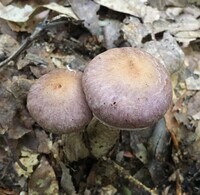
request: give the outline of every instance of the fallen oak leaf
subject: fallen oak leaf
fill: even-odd
[[[31,30],[36,26],[32,24],[34,23],[37,24],[38,22],[38,18],[33,18],[37,15],[45,10],[51,10],[63,15],[68,18],[71,18],[75,20],[78,20],[78,18],[74,13],[71,7],[65,7],[54,2],[44,5],[35,6],[27,4],[26,4],[22,7],[20,7],[14,4],[10,4],[6,6],[4,6],[1,2],[0,5],[0,18],[6,20],[8,23],[11,29],[15,31],[27,31],[31,32]],[[40,21],[44,19],[48,13],[46,13],[39,19]],[[37,20],[34,22],[29,22],[32,20]]]
[[[179,150],[179,140],[177,139],[176,132],[179,127],[178,123],[174,117],[172,109],[173,109],[171,105],[171,108],[169,109],[168,110],[166,114],[165,115],[166,126],[168,131],[170,132],[172,140],[174,146],[177,151]]]
[[[58,195],[58,181],[57,181],[55,173],[52,167],[44,156],[43,156],[40,161],[40,164],[32,174],[28,185],[29,186],[28,190],[28,194],[41,194],[46,195],[51,194]]]

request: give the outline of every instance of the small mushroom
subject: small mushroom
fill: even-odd
[[[30,91],[27,98],[27,107],[31,115],[39,125],[49,132],[60,134],[68,133],[82,130],[90,121],[92,117],[92,114],[87,104],[82,88],[81,80],[82,76],[82,72],[72,71],[65,69],[56,69],[39,78],[31,87]]]
[[[146,52],[139,49],[125,47],[123,48],[116,48],[108,50],[105,52],[98,55],[89,63],[84,72],[82,79],[83,89],[89,106],[95,116],[102,122],[114,127],[121,129],[131,129],[144,128],[152,125],[162,118],[172,102],[172,88],[170,78],[164,66],[154,57]]]

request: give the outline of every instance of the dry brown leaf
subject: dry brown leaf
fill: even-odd
[[[188,11],[187,9],[179,8],[168,8],[167,12],[162,12],[162,18],[155,20],[152,24],[148,23],[142,23],[138,22],[136,18],[135,18],[128,22],[129,25],[126,24],[127,22],[127,18],[124,22],[126,25],[125,24],[122,28],[125,33],[126,37],[132,38],[127,40],[134,46],[135,45],[131,42],[141,43],[141,36],[144,37],[146,33],[155,35],[162,32],[167,32],[173,35],[174,39],[177,41],[182,42],[184,47],[187,47],[191,41],[196,40],[200,35],[199,31],[200,25],[200,23],[198,19],[198,14],[194,15],[192,11]],[[138,37],[134,41],[133,37]],[[130,33],[132,32],[133,34]]]
[[[23,170],[16,162],[14,166],[16,171],[18,175],[18,176],[22,176],[26,178],[28,178],[29,177],[32,172],[33,174],[33,167],[38,164],[38,154],[28,150],[24,149],[21,152],[20,162],[27,168],[26,172],[25,170]]]
[[[163,38],[159,41],[152,41],[146,42],[143,46],[144,49],[151,54],[159,59],[164,65],[170,74],[172,74],[176,72],[182,67],[184,60],[184,54],[182,50],[174,38],[170,33],[166,32],[163,34]]]
[[[16,41],[17,37],[17,33],[11,30],[8,24],[5,20],[0,18],[0,31],[2,35],[8,35],[15,39]]]
[[[104,44],[107,49],[113,48],[117,46],[113,43],[119,38],[120,34],[121,24],[118,20],[114,20],[108,19],[104,21],[105,23],[103,30],[104,34]]]
[[[152,25],[148,24],[144,24],[137,18],[132,17],[128,17],[123,21],[122,30],[124,33],[124,38],[130,43],[132,47],[141,47],[154,56],[160,60],[164,65],[170,74],[172,74],[179,70],[182,66],[184,61],[184,54],[182,50],[175,39],[167,30],[168,29],[170,28],[166,24],[166,28],[160,28],[159,21],[156,22]],[[166,30],[166,32],[164,32],[163,37],[157,41],[155,38],[155,34],[159,32],[165,31]],[[149,35],[150,35],[151,39],[148,41],[144,42],[145,38]]]
[[[16,195],[16,192],[15,191],[6,189],[0,188],[0,194],[3,195]]]
[[[166,126],[168,131],[170,132],[173,143],[174,146],[177,151],[178,151],[179,147],[179,141],[181,140],[178,140],[176,135],[177,133],[178,128],[179,130],[179,126],[173,115],[172,108],[171,106],[170,110],[169,108],[166,114],[165,113]]]
[[[199,91],[189,100],[188,107],[188,115],[193,116],[199,112],[200,110],[200,91]]]
[[[49,138],[46,132],[41,130],[35,130],[36,138],[38,141],[39,142],[38,145],[37,151],[40,153],[49,154],[51,151],[52,146],[52,142]]]
[[[62,14],[63,14],[67,17],[72,18],[76,20],[78,20],[78,18],[71,8],[72,7],[67,7],[57,4],[59,3],[52,2],[51,3],[44,5],[40,6],[43,7],[44,7],[59,13]]]
[[[103,188],[99,190],[100,195],[115,195],[117,191],[117,189],[112,185],[108,185],[104,187],[101,187]]]
[[[1,2],[0,4],[0,18],[4,19],[8,21],[17,22],[26,22],[29,18],[29,17],[33,11],[34,10],[33,7],[27,4],[23,7],[18,7],[11,4],[6,6],[3,6]]]
[[[5,34],[1,35],[0,36],[0,49],[4,51],[6,54],[8,56],[12,54],[14,52],[19,48],[19,44],[14,38],[9,35]]]
[[[132,47],[141,47],[142,43],[142,39],[146,36],[151,33],[151,31],[148,27],[141,23],[141,21],[137,18],[131,16],[127,16],[124,20],[121,28],[124,34],[124,38],[130,43]]]
[[[40,9],[40,12],[44,11],[40,8],[47,8],[51,10],[55,11],[61,14],[65,14],[66,16],[71,17],[77,20],[78,19],[76,15],[73,12],[70,7],[65,7],[54,2],[44,5],[34,6],[29,4],[25,4],[24,6],[19,7],[18,5],[12,4],[5,6],[2,5],[2,3],[0,3],[0,18],[1,18],[8,21],[19,23],[23,23],[28,21],[34,14],[34,12],[38,12]]]
[[[0,85],[0,119],[0,134],[4,134],[12,125],[13,119],[17,112],[17,105],[15,100],[13,96],[6,88],[6,83],[3,83],[3,81]]]
[[[186,80],[187,89],[190,90],[200,90],[200,71],[194,71],[194,74],[188,78]]]
[[[168,155],[167,155],[169,151],[169,142],[170,138],[169,133],[166,128],[166,124],[164,119],[162,119],[158,121],[154,128],[154,130],[151,136],[148,141],[148,152],[149,158],[154,158],[162,163],[164,163],[166,160]]]
[[[7,86],[7,90],[12,93],[13,96],[15,97],[16,101],[23,103],[25,102],[23,101],[25,101],[30,88],[33,83],[33,81],[28,79],[27,79],[25,75],[20,75],[22,76],[13,76],[11,84],[10,81]]]
[[[57,181],[55,173],[53,169],[45,157],[42,157],[39,165],[36,169],[31,176],[28,186],[29,186],[28,190],[28,194],[33,194],[50,195],[48,194],[58,195],[58,181]]]
[[[8,131],[9,138],[16,139],[20,138],[21,137],[32,130],[31,127],[32,126],[34,122],[30,116],[27,112],[24,106],[24,103],[26,99],[27,94],[32,83],[33,82],[20,76],[18,77],[13,77],[12,81],[9,80],[3,84],[6,90],[10,97],[9,97],[5,99],[2,97],[3,105],[1,105],[5,108],[0,110],[3,112],[6,111],[5,113],[2,113],[2,118],[4,121],[4,117],[7,122],[3,121],[0,121],[2,127],[6,125],[6,127]],[[9,106],[14,105],[10,109]],[[8,101],[7,103],[4,101]]]
[[[78,20],[78,18],[74,13],[71,8],[72,7],[65,7],[54,2],[51,2],[51,3],[44,5],[25,4],[20,6],[17,4],[10,4],[6,6],[4,6],[1,2],[0,5],[0,18],[1,18],[7,21],[12,30],[17,31],[26,31],[31,32],[32,30],[35,26],[37,24],[45,18],[48,13],[43,11],[47,9],[54,11],[60,14],[62,14],[66,17],[72,18],[76,20]]]
[[[71,177],[69,168],[66,167],[64,163],[60,162],[60,164],[62,171],[61,182],[60,182],[62,187],[65,191],[68,194],[72,195],[76,195],[75,187],[74,186],[72,181],[72,177]]]
[[[89,156],[89,151],[85,144],[83,140],[83,136],[82,132],[72,132],[74,133],[64,134],[62,135],[63,149],[64,155],[65,153],[65,158],[70,162],[77,161],[81,159],[85,158]]]
[[[181,109],[182,105],[184,101],[184,99],[186,96],[186,92],[182,94],[179,98],[174,104],[172,111],[174,113],[175,112],[179,112]]]
[[[83,20],[84,26],[94,35],[100,36],[101,30],[99,24],[99,17],[97,14],[98,9],[99,11],[100,6],[96,3],[91,0],[69,0],[69,2],[72,7],[72,8],[76,14],[80,19],[81,20]]]
[[[160,18],[160,13],[157,9],[146,5],[144,0],[122,0],[124,1],[118,0],[113,1],[101,0],[95,0],[95,2],[110,9],[120,12],[128,14],[139,17],[143,19],[144,23],[152,23]]]

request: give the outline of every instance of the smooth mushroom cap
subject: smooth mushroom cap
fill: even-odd
[[[82,73],[65,69],[56,69],[39,78],[31,87],[30,91],[27,98],[27,107],[31,115],[41,127],[50,132],[57,133],[68,133],[74,131],[80,131],[83,127],[89,123],[92,117],[92,114],[87,104],[82,88],[81,77],[82,79]]]
[[[88,65],[85,70],[82,78],[83,88],[86,95],[86,99],[90,108],[95,116],[100,120],[107,124],[118,128],[125,129],[143,128],[151,125],[158,121],[166,112],[172,101],[172,88],[170,78],[166,70],[162,64],[152,56],[146,52],[139,49],[126,47],[124,48],[116,48],[108,50],[107,51],[96,56]]]

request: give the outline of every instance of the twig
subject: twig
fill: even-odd
[[[5,60],[1,62],[0,63],[0,68],[7,64],[11,61],[18,57],[27,47],[31,45],[32,42],[36,39],[41,36],[41,35],[44,31],[57,25],[63,24],[66,23],[66,20],[56,21],[58,20],[54,21],[51,22],[47,23],[46,24],[46,19],[45,18],[44,22],[43,22],[37,26],[31,35],[31,36],[27,38],[23,44],[19,47],[20,48]]]
[[[150,188],[146,186],[141,182],[134,177],[129,174],[127,174],[126,170],[122,167],[113,161],[109,159],[105,159],[109,162],[112,163],[115,168],[116,169],[117,169],[120,174],[126,179],[127,179],[131,182],[145,190],[145,191],[150,193],[152,195],[158,195],[158,194],[154,189],[150,189]]]
[[[16,52],[15,52],[5,60],[0,63],[0,67],[2,67],[14,59],[18,57],[20,53],[24,51],[31,43],[33,40],[37,38],[42,31],[43,29],[39,26],[37,26],[33,32],[30,37],[28,37],[25,41]]]

